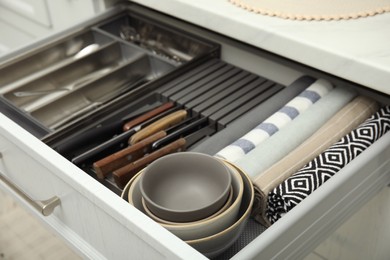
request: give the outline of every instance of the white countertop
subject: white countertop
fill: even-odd
[[[231,37],[318,69],[385,93],[390,95],[390,13],[383,14],[371,17],[342,21],[294,21],[252,13],[238,7],[225,0],[198,0],[194,1],[182,0],[132,0],[138,3]]]

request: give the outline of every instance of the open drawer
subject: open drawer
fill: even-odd
[[[154,91],[160,92],[159,87],[172,81],[188,70],[195,69],[219,55],[214,47],[221,45],[222,59],[238,67],[244,66],[253,73],[271,79],[274,88],[289,84],[305,72],[292,63],[283,64],[283,59],[261,55],[261,51],[193,26],[137,6],[129,5],[129,9],[174,27],[180,32],[195,34],[201,39],[206,38],[204,47],[211,46],[205,56],[201,55],[187,66],[177,65],[181,60],[167,58],[165,52],[151,58],[144,55],[156,54],[152,51],[133,46],[131,52],[120,37],[116,23],[130,22],[122,17],[123,8],[118,8],[66,32],[71,34],[79,31],[83,32],[92,26],[96,29],[94,34],[85,37],[96,40],[96,32],[102,44],[95,53],[111,48],[110,53],[130,58],[115,69],[115,73],[135,62],[138,68],[143,68],[140,73],[157,68],[158,75],[165,74],[158,81],[141,84],[129,93],[117,92],[113,100],[105,87],[100,88],[104,96],[109,95],[102,104],[74,118],[67,119],[68,114],[64,113],[60,119],[51,122],[54,116],[74,107],[66,107],[67,102],[50,103],[54,100],[61,101],[69,97],[75,101],[81,94],[76,91],[85,89],[86,94],[94,79],[83,81],[80,88],[72,92],[74,96],[57,93],[49,100],[44,100],[31,109],[31,103],[28,99],[30,110],[25,108],[27,103],[14,102],[14,95],[7,94],[16,86],[31,91],[37,90],[30,83],[55,74],[58,67],[76,74],[68,60],[56,65],[48,64],[40,74],[29,77],[27,82],[10,83],[4,94],[6,107],[4,111],[7,115],[0,114],[0,171],[12,184],[0,182],[0,186],[10,192],[60,235],[83,257],[93,259],[122,259],[126,258],[147,259],[204,259],[204,256],[119,197],[120,191],[109,183],[101,183],[69,160],[68,156],[57,152],[51,147],[62,144],[57,141],[70,135],[77,129],[90,127],[90,121],[109,116],[130,100],[130,107],[144,98],[146,103],[160,101],[160,97],[146,96]],[[254,229],[255,233],[249,233],[249,239],[242,239],[233,251],[222,254],[220,258],[250,259],[255,258],[264,259],[277,258],[300,259],[311,251],[315,246],[373,195],[390,182],[390,134],[388,133],[370,147],[346,167],[280,220],[266,230],[252,220],[247,223],[248,230]],[[60,201],[59,206],[54,202],[53,213],[45,217],[35,210],[43,204],[37,201],[46,200],[56,196]],[[2,69],[10,67],[30,52],[26,49],[5,57]],[[390,101],[387,96],[356,87],[357,91],[388,105]],[[37,51],[49,42],[58,43],[62,35],[54,35],[31,46]],[[98,75],[98,83],[110,80],[110,75]],[[325,74],[329,80],[337,85],[344,82]],[[85,68],[90,69],[87,57],[82,57]],[[70,112],[80,111],[91,104],[80,102],[84,106]],[[184,58],[183,50],[180,46],[176,51]],[[103,67],[111,62],[102,58]],[[323,76],[318,72],[313,70],[313,76]],[[64,104],[64,110],[55,104]],[[185,47],[192,45],[183,40]],[[216,132],[220,122],[216,120]],[[51,109],[39,110],[45,106]],[[61,78],[55,75],[52,80]],[[347,86],[355,89],[351,83]],[[27,195],[21,195],[18,189]],[[243,53],[247,59],[242,59]]]

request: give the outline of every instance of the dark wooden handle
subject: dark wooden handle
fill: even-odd
[[[132,128],[147,120],[152,118],[161,113],[173,107],[175,103],[171,102],[167,102],[169,103],[164,103],[164,104],[144,114],[128,122],[123,125],[123,131],[127,131]]]
[[[138,131],[137,133],[130,137],[129,142],[130,144],[134,144],[147,137],[159,131],[164,130],[180,122],[185,119],[187,115],[187,111],[185,110],[181,110],[174,112],[160,119],[153,123]]]
[[[141,158],[113,172],[113,176],[116,183],[120,188],[124,188],[128,181],[138,172],[155,160],[165,155],[176,152],[181,151],[185,149],[186,141],[184,138],[181,138],[167,145],[156,151]]]
[[[100,160],[93,163],[93,168],[94,168],[99,179],[103,179],[111,172],[124,166],[130,162],[134,161],[140,158],[146,154],[152,152],[152,144],[167,135],[165,131],[160,131],[146,138],[135,144],[123,149]]]

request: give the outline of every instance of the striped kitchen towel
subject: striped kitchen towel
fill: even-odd
[[[232,122],[225,128],[209,137],[205,140],[197,143],[193,149],[192,147],[190,151],[204,153],[211,155],[215,155],[219,151],[250,131],[252,129],[269,117],[304,90],[310,86],[316,79],[305,75],[297,79],[280,91],[271,97],[262,102],[246,113]]]
[[[263,122],[242,137],[218,152],[215,156],[221,158],[225,159],[231,162],[235,162],[253,149],[269,137],[285,126],[300,114],[309,108],[313,104],[328,93],[333,87],[330,82],[323,79],[319,79],[294,98],[278,111],[272,115]]]
[[[263,142],[247,154],[234,163],[244,171],[252,178],[255,179],[263,173],[268,168],[286,156],[311,136],[329,120],[333,116],[356,96],[356,92],[342,87],[337,87],[310,107],[310,108],[288,124],[288,126],[281,129]]]
[[[390,105],[382,108],[363,123],[319,155],[271,191],[268,195],[266,215],[271,224],[274,223],[302,201],[325,182],[339,171],[388,131],[390,130]]]

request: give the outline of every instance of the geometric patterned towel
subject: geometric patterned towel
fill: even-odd
[[[328,93],[333,87],[330,82],[323,79],[319,79],[313,83],[304,91],[290,101],[283,107],[245,135],[231,144],[219,151],[215,156],[221,158],[225,159],[231,162],[235,162],[246,154],[252,150],[262,142],[275,133],[280,129],[285,126],[300,114],[309,108],[313,104]]]
[[[271,224],[274,223],[308,196],[331,177],[383,135],[390,130],[390,106],[385,106],[352,131],[315,158],[310,162],[275,188],[268,194],[267,209],[266,215]]]

